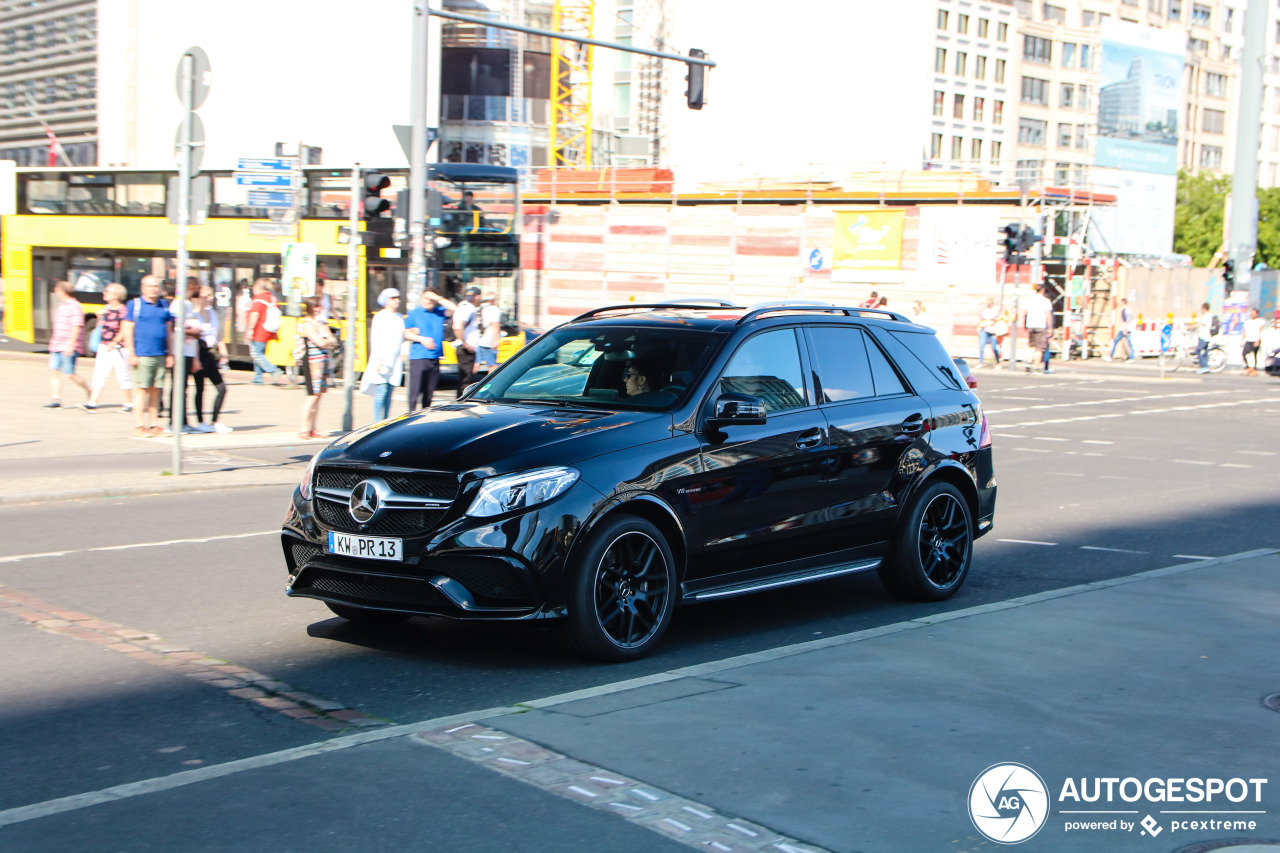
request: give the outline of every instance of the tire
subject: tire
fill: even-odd
[[[620,515],[603,522],[571,560],[569,568],[568,614],[557,628],[557,638],[566,651],[580,657],[611,662],[631,661],[645,656],[656,647],[669,625],[678,593],[674,559],[662,533],[652,523],[635,516]]]
[[[1211,373],[1218,373],[1224,370],[1227,364],[1227,356],[1224,350],[1219,346],[1210,346],[1208,353],[1207,367]]]
[[[325,605],[336,615],[346,620],[360,624],[379,627],[388,627],[400,624],[412,618],[412,614],[393,611],[374,610],[354,606],[335,603],[325,601]]]
[[[971,563],[974,537],[969,504],[957,488],[948,483],[939,481],[927,484],[905,511],[894,534],[889,555],[879,570],[880,579],[889,591],[902,598],[925,601],[941,601],[953,595],[964,582]]]
[[[1161,367],[1168,372],[1177,372],[1182,365],[1182,353],[1176,349],[1170,349],[1161,353],[1159,357]]]

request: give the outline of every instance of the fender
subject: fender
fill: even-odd
[[[968,468],[950,457],[940,457],[929,462],[917,475],[908,487],[899,506],[899,518],[903,508],[909,505],[916,494],[927,484],[941,475],[949,481],[956,481],[960,483],[959,488],[969,504],[971,514],[976,526],[978,509],[978,493],[976,481]]]

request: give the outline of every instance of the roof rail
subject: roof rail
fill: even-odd
[[[587,319],[607,312],[652,309],[671,309],[675,308],[693,310],[742,309],[740,306],[718,300],[692,300],[687,302],[633,303],[609,306],[605,306],[590,310],[573,318],[568,322],[574,322]]]
[[[909,323],[913,322],[903,315],[888,310],[852,307],[841,307],[828,304],[814,303],[790,303],[783,301],[752,306],[735,324],[740,325],[765,314],[785,312],[839,313],[850,317],[876,315],[899,322]]]

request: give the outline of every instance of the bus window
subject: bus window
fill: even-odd
[[[67,212],[66,207],[68,185],[66,181],[50,180],[29,180],[25,182],[26,196],[26,212],[34,214],[62,214]]]

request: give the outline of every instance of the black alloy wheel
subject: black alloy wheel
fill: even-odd
[[[973,546],[973,527],[968,503],[956,487],[944,482],[935,482],[926,486],[906,511],[895,534],[891,554],[879,572],[882,581],[889,590],[898,596],[915,600],[938,601],[952,596],[963,583],[971,562]]]
[[[628,661],[643,657],[655,647],[669,625],[677,593],[673,556],[661,532],[646,520],[632,516],[619,516],[605,523],[594,533],[573,562],[569,614],[560,627],[560,640],[567,650],[579,656],[608,661]]]

